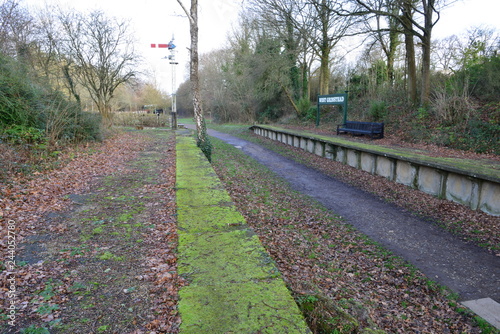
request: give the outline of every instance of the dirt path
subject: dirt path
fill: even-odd
[[[143,333],[155,331],[176,333],[180,320],[176,312],[178,282],[176,272],[175,168],[175,145],[173,133],[168,131],[148,131],[144,130],[123,138],[108,150],[122,147],[124,160],[114,160],[112,152],[103,151],[97,160],[93,156],[80,162],[92,169],[108,159],[114,162],[111,171],[85,181],[70,167],[63,172],[73,174],[73,183],[89,182],[87,190],[82,193],[71,193],[65,196],[72,204],[69,210],[48,213],[38,221],[33,233],[27,234],[16,255],[16,262],[20,264],[12,275],[16,277],[17,296],[15,300],[17,305],[15,326],[0,327],[1,333],[17,333],[24,329],[31,333],[71,333]],[[26,229],[23,219],[17,219],[20,229]],[[60,181],[58,186],[72,188]]]
[[[395,206],[382,201],[370,194],[345,184],[252,143],[220,132],[209,130],[209,134],[237,147],[247,154],[268,167],[291,184],[293,188],[314,198],[362,232],[403,258],[418,268],[432,280],[450,288],[460,296],[460,300],[472,300],[488,297],[500,303],[500,259],[480,248],[467,243],[444,231],[431,222],[423,220],[408,213]]]

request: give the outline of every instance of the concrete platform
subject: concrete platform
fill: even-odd
[[[178,272],[189,284],[179,290],[179,310],[182,322],[179,331],[184,334],[213,333],[271,333],[304,334],[311,333],[298,307],[286,286],[275,264],[260,242],[259,238],[247,224],[244,218],[237,209],[207,160],[199,149],[192,137],[178,135],[176,148],[177,154],[176,187],[179,244],[178,249]]]
[[[474,210],[480,210],[494,216],[500,216],[500,165],[497,161],[436,157],[417,150],[384,147],[379,145],[346,140],[341,136],[326,136],[303,131],[286,129],[265,125],[253,125],[250,129],[256,134],[290,145],[301,148],[311,153],[358,168],[373,174],[385,177],[391,180],[420,190],[429,194],[468,206]]]
[[[482,298],[482,299],[467,301],[461,303],[468,308],[481,317],[489,323],[495,327],[500,330],[500,304],[490,298]]]

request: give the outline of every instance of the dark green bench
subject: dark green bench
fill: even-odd
[[[371,139],[380,139],[384,137],[384,123],[370,122],[345,121],[345,123],[337,126],[337,136],[341,133],[351,133],[355,135],[369,135]]]

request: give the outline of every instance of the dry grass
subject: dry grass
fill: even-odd
[[[135,126],[150,127],[162,127],[169,126],[170,122],[169,116],[165,113],[159,115],[159,117],[155,114],[148,114],[132,112],[118,112],[113,114],[113,124],[117,126],[130,126],[137,127]]]

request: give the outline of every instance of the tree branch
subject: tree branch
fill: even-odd
[[[181,0],[177,0],[177,1],[183,10],[186,14],[190,22],[190,24],[193,24],[194,23],[194,19],[188,10],[184,5]]]

